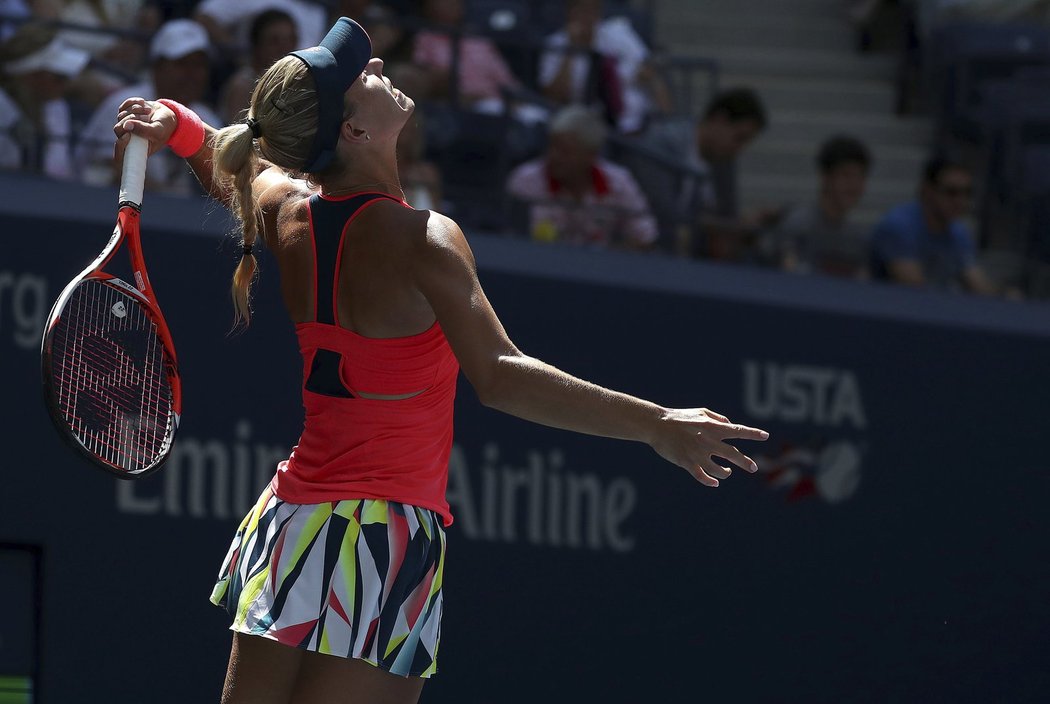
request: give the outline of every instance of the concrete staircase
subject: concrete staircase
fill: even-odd
[[[855,36],[846,13],[846,0],[656,0],[655,38],[660,47],[679,55],[717,58],[722,68],[721,86],[751,86],[762,96],[770,115],[770,127],[744,154],[739,163],[741,204],[745,208],[793,203],[813,199],[818,182],[813,158],[821,142],[832,134],[847,133],[866,141],[875,159],[868,190],[855,219],[870,225],[890,206],[913,197],[932,130],[926,119],[894,115],[893,59],[887,56],[859,54],[854,47]]]

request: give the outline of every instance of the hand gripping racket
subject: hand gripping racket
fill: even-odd
[[[171,336],[148,279],[140,243],[140,214],[148,149],[146,139],[132,135],[124,155],[117,223],[108,244],[93,262],[66,286],[52,308],[44,331],[41,354],[44,395],[54,426],[72,447],[97,466],[126,479],[142,477],[157,469],[170,454],[181,413],[181,385]],[[134,286],[103,271],[123,243],[127,246],[134,277]]]

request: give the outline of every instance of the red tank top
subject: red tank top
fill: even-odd
[[[448,527],[453,521],[445,495],[453,433],[453,405],[459,366],[438,323],[420,334],[407,337],[383,339],[365,337],[337,325],[337,283],[345,233],[356,216],[378,201],[395,199],[385,194],[365,193],[334,199],[315,195],[309,199],[310,226],[315,256],[316,320],[295,325],[304,364],[303,402],[305,410],[304,430],[289,459],[280,463],[271,487],[280,499],[294,503],[313,503],[358,498],[385,499],[434,510]],[[395,396],[422,392],[406,399],[390,400],[365,399],[357,394]]]

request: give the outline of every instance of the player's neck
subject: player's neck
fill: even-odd
[[[386,193],[404,200],[404,195],[396,165],[390,168],[381,168],[353,170],[349,170],[321,183],[321,190],[324,195],[338,196],[360,191],[376,191]]]

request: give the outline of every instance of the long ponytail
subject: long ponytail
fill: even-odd
[[[318,105],[315,83],[305,64],[295,56],[286,56],[274,63],[258,80],[252,94],[248,115],[254,120],[255,130],[244,123],[227,126],[215,135],[213,146],[214,175],[225,191],[230,194],[230,206],[241,225],[243,254],[234,273],[231,292],[235,309],[235,326],[249,324],[251,316],[250,291],[259,264],[251,251],[256,242],[263,218],[253,196],[252,181],[259,168],[260,157],[290,173],[311,177],[298,171],[308,157],[317,127]],[[347,113],[352,114],[353,106],[347,103]],[[334,162],[328,169],[339,168]]]
[[[257,260],[252,251],[259,232],[261,216],[253,195],[252,184],[258,162],[251,129],[245,124],[235,124],[220,130],[214,137],[213,151],[214,169],[222,186],[230,192],[230,206],[240,224],[242,255],[233,275],[231,291],[235,312],[235,327],[249,324],[251,316],[250,296],[252,283],[258,270]]]

